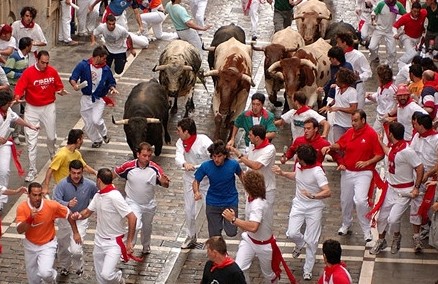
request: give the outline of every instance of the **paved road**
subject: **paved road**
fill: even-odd
[[[202,248],[202,243],[207,237],[206,223],[203,212],[199,214],[198,221],[200,229],[197,249],[185,250],[178,249],[185,237],[181,171],[174,166],[175,142],[177,138],[175,131],[177,121],[182,117],[182,105],[179,112],[172,117],[169,126],[172,138],[171,145],[165,146],[162,155],[154,158],[171,177],[171,186],[167,189],[157,189],[158,210],[154,222],[152,241],[152,254],[147,257],[143,263],[119,264],[128,283],[197,283],[201,279],[203,266],[206,260],[205,252]],[[346,237],[338,237],[336,232],[340,223],[339,182],[339,175],[332,164],[328,163],[325,167],[334,195],[327,202],[327,207],[324,213],[323,228],[320,244],[327,238],[336,238],[342,243],[344,251],[343,259],[347,264],[355,283],[411,283],[415,281],[426,283],[434,283],[438,278],[436,250],[428,248],[423,255],[416,255],[412,253],[410,236],[411,232],[407,219],[403,219],[403,228],[406,228],[400,253],[392,256],[387,250],[377,257],[369,255],[368,248],[372,243],[365,247],[357,223],[353,227],[353,235]],[[122,94],[116,98],[116,108],[107,108],[104,113],[112,139],[111,143],[99,149],[91,149],[91,142],[86,140],[81,150],[86,161],[95,168],[115,166],[131,158],[131,152],[126,144],[124,134],[121,127],[110,124],[111,114],[120,117],[123,112],[123,103],[133,86],[142,81],[155,76],[151,71],[161,51],[168,42],[154,41],[147,50],[142,50],[118,80],[118,87]],[[3,212],[3,234],[2,241],[5,250],[0,259],[0,283],[26,283],[22,246],[20,240],[22,236],[17,234],[14,221],[17,198],[13,198]],[[294,244],[286,239],[285,234],[291,201],[293,197],[294,183],[280,178],[278,182],[274,223],[274,231],[287,262],[300,282],[304,282],[301,277],[304,258],[292,259],[291,254]],[[240,0],[221,1],[210,0],[207,15],[208,22],[215,24],[214,28],[203,36],[206,43],[210,41],[215,30],[222,25],[234,22],[249,31],[249,19],[242,17]],[[72,96],[59,98],[57,104],[58,126],[58,144],[64,143],[68,130],[74,127],[82,127],[79,112],[79,94],[72,91]],[[92,48],[84,42],[79,47],[57,47],[51,50],[51,63],[59,70],[66,86],[69,75],[73,67],[80,59],[89,57]],[[191,115],[197,122],[199,132],[212,135],[211,95],[214,89],[210,80],[207,85],[208,92],[198,83],[195,92],[196,111]],[[93,217],[85,242],[85,274],[80,278],[73,276],[59,278],[59,283],[95,283],[95,278],[92,260],[92,249],[95,221]],[[336,20],[355,22],[353,10],[354,0],[340,0],[333,3]],[[260,26],[264,29],[259,40],[268,40],[272,30],[271,18],[273,10],[267,5],[262,5]],[[264,91],[262,66],[263,58],[262,54],[255,52],[253,57],[254,63],[253,76],[257,86],[250,91]],[[38,148],[39,154],[38,166],[41,170],[38,181],[43,181],[48,156],[42,141]],[[289,143],[290,131],[288,126],[280,130],[281,135],[273,141],[279,152]],[[318,250],[317,262],[314,268],[314,279],[318,279],[323,267],[321,251]],[[230,254],[234,256],[239,240],[239,236],[227,240]],[[254,283],[262,283],[262,278],[256,262],[251,271]],[[11,187],[23,184],[23,178],[17,177],[13,169]],[[367,83],[367,89],[372,92],[377,86],[375,79]],[[25,146],[19,146],[23,149],[22,162],[27,167]],[[124,182],[118,179],[115,184],[123,189]],[[372,107],[366,107],[369,113],[372,121],[373,113]],[[168,19],[164,28],[171,30]],[[130,17],[130,27],[135,27]],[[283,278],[280,283],[288,283]],[[141,252],[139,245],[136,251]]]

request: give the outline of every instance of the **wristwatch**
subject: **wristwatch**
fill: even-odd
[[[232,224],[234,224],[237,218],[235,217],[233,217],[231,221]]]

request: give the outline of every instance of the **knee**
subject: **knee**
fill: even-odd
[[[55,271],[51,268],[45,270],[41,270],[41,267],[38,272],[40,276],[45,282],[50,283],[55,279],[56,275],[54,275]]]
[[[298,231],[292,230],[288,230],[286,233],[287,238],[292,239],[290,240],[295,240],[301,238],[301,233]]]

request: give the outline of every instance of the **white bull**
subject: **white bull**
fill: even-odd
[[[309,0],[297,6],[296,10],[294,13],[294,18],[296,21],[298,31],[302,36],[306,44],[311,44],[320,37],[324,38],[327,28],[332,17],[330,12],[325,3],[318,0]]]

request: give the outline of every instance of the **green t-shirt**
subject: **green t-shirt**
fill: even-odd
[[[276,0],[274,6],[275,9],[281,11],[288,11],[293,9],[293,7],[289,4],[289,0]]]
[[[166,10],[169,14],[171,18],[172,22],[175,27],[176,30],[178,31],[187,29],[188,27],[185,23],[192,19],[185,8],[178,4],[174,4],[173,5],[171,1],[169,1],[166,6]]]

